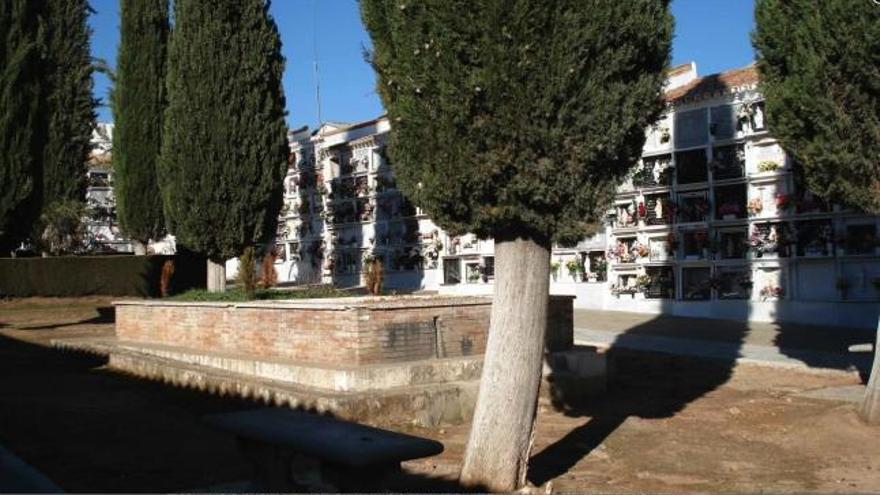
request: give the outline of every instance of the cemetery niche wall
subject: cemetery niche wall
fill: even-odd
[[[627,181],[622,184],[599,232],[571,246],[554,246],[551,258],[551,292],[577,296],[576,307],[773,321],[800,321],[823,324],[873,326],[880,307],[880,251],[878,218],[832,204],[806,190],[800,170],[772,136],[772,122],[767,122],[754,65],[700,78],[693,63],[673,69],[666,95],[668,112],[647,131],[643,155]],[[434,290],[443,294],[491,294],[494,280],[494,243],[471,235],[451,236],[433,223],[430,218],[397,192],[391,165],[384,151],[390,124],[385,117],[353,125],[328,123],[312,133],[306,128],[290,132],[291,164],[285,183],[285,209],[279,221],[277,270],[281,281],[300,283],[331,283],[348,286],[363,284],[364,259],[380,259],[385,269],[387,288]],[[762,277],[771,272],[785,275],[765,285]]]

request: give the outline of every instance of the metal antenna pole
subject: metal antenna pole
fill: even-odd
[[[317,9],[315,0],[312,0],[313,14],[313,68],[315,84],[316,109],[317,111],[317,123],[318,129],[322,124],[321,102],[320,93],[320,84],[318,60],[317,28]]]

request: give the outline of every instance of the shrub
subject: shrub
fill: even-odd
[[[0,259],[0,297],[22,297],[43,296],[74,297],[93,295],[156,297],[161,294],[162,274],[164,262],[174,260],[174,275],[168,281],[168,294],[175,294],[194,288],[204,288],[206,275],[205,258],[180,254],[173,256],[100,256]]]
[[[176,301],[199,302],[244,302],[251,299],[262,300],[286,300],[354,297],[361,294],[350,291],[345,291],[329,286],[317,286],[300,289],[284,290],[266,290],[260,289],[256,290],[253,297],[249,299],[242,288],[235,288],[222,292],[212,292],[202,289],[194,289],[170,298]]]
[[[274,249],[265,255],[262,261],[261,268],[261,283],[263,288],[268,289],[274,287],[278,282],[277,273],[274,266],[277,257]]]
[[[381,261],[377,259],[373,259],[366,263],[365,279],[366,287],[369,293],[373,295],[377,295],[381,294],[383,281],[383,267]]]
[[[239,260],[240,263],[238,277],[243,287],[245,295],[247,299],[254,299],[257,281],[254,251],[253,247],[249,246],[245,248],[243,253]]]
[[[40,219],[40,239],[44,249],[54,255],[65,254],[78,251],[82,248],[85,235],[85,227],[82,220],[85,215],[85,206],[83,202],[72,200],[65,200],[52,203],[45,210]]]
[[[170,259],[163,262],[160,283],[160,292],[162,297],[169,297],[169,292],[171,280],[175,270],[174,261]]]

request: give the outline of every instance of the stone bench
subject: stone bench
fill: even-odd
[[[206,416],[205,421],[211,425],[235,435],[244,454],[255,468],[255,480],[262,490],[278,492],[286,491],[378,491],[388,475],[400,471],[400,462],[440,454],[444,446],[436,441],[331,418],[287,409],[270,409],[255,410]]]

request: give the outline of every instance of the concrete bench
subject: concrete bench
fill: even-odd
[[[255,467],[255,481],[261,485],[260,489],[269,491],[378,491],[387,476],[400,470],[400,465],[403,461],[436,455],[444,451],[441,443],[431,440],[322,416],[285,409],[272,408],[206,416],[205,420],[208,424],[236,435],[243,453]]]

